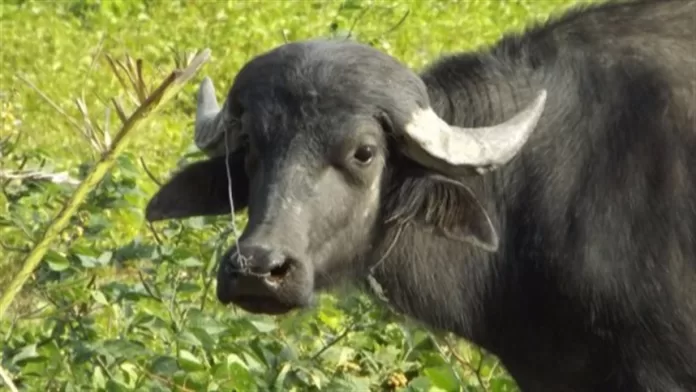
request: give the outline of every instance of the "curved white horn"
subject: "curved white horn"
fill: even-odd
[[[430,108],[424,109],[414,113],[409,123],[405,126],[406,140],[407,144],[404,148],[404,152],[422,164],[453,174],[460,174],[472,168],[481,173],[495,169],[505,164],[518,154],[535,128],[544,109],[547,95],[546,90],[541,90],[531,104],[503,123],[488,127],[468,128],[450,126]]]
[[[224,142],[224,133],[228,131],[228,144],[230,147],[230,151],[233,151],[237,141],[237,136],[232,119],[227,118],[229,112],[224,106],[221,111],[215,95],[215,90],[210,77],[205,77],[200,85],[198,93],[196,114],[194,139],[196,146],[210,156],[220,155],[225,153]]]

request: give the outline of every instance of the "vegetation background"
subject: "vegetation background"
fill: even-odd
[[[477,48],[492,43],[505,32],[516,31],[585,0],[467,0],[455,1],[337,0],[325,1],[83,0],[39,1],[3,0],[0,6],[0,116],[0,171],[33,170],[81,179],[99,157],[98,149],[78,131],[95,125],[117,129],[117,117],[111,110],[113,97],[129,102],[105,56],[121,59],[127,54],[144,60],[144,74],[154,81],[173,67],[173,54],[211,48],[213,57],[179,95],[140,132],[105,180],[93,191],[23,289],[1,323],[1,366],[20,390],[73,391],[84,390],[209,391],[360,391],[383,390],[416,391],[514,391],[518,390],[496,358],[463,341],[429,333],[419,325],[396,317],[361,295],[350,292],[323,296],[319,308],[277,318],[251,315],[219,305],[214,298],[214,273],[219,252],[230,243],[230,217],[192,219],[147,225],[142,212],[149,197],[174,169],[201,157],[191,142],[197,84],[204,75],[213,77],[221,101],[237,70],[249,59],[286,41],[321,36],[349,35],[389,53],[417,69],[443,53]],[[20,266],[24,257],[75,187],[70,183],[33,178],[11,179],[6,175],[0,179],[0,294]],[[244,216],[237,216],[237,224],[244,225]]]

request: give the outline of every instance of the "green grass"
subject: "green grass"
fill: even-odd
[[[145,171],[143,162],[155,178],[163,179],[179,165],[197,157],[191,141],[196,87],[202,76],[212,76],[221,100],[238,69],[249,59],[286,41],[350,33],[359,40],[370,43],[417,69],[443,53],[472,49],[494,42],[505,31],[516,31],[582,0],[362,1],[123,1],[69,0],[58,2],[5,0],[0,6],[0,114],[2,118],[0,140],[20,134],[13,151],[2,150],[0,170],[41,167],[44,171],[67,171],[79,179],[98,157],[94,148],[25,81],[32,83],[71,117],[83,119],[74,102],[80,96],[86,102],[93,122],[103,123],[111,97],[124,95],[104,56],[120,58],[126,53],[144,60],[146,76],[154,81],[173,67],[172,50],[191,51],[209,47],[213,58],[175,100],[142,129],[109,177],[98,186],[17,299],[7,318],[0,321],[2,333],[2,366],[12,374],[19,389],[34,390],[298,390],[379,390],[392,388],[414,391],[517,390],[496,359],[461,341],[457,345],[460,361],[451,354],[450,348],[418,326],[397,318],[360,296],[323,296],[321,308],[280,318],[253,316],[217,305],[211,278],[217,256],[230,239],[221,240],[230,218],[195,219],[157,224],[153,232],[144,222],[143,207],[158,185]],[[0,291],[72,190],[70,186],[39,182],[0,181]],[[109,123],[115,131],[117,118],[112,110]]]

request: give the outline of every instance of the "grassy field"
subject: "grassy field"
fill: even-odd
[[[187,1],[63,0],[58,2],[3,0],[0,10],[0,104],[1,125],[0,170],[34,169],[46,172],[66,172],[81,179],[98,158],[98,152],[76,128],[85,126],[85,119],[75,102],[85,102],[91,122],[116,130],[118,121],[113,110],[105,117],[112,98],[118,96],[128,111],[133,108],[106,60],[107,55],[120,60],[126,54],[143,59],[148,80],[158,80],[173,67],[173,54],[211,48],[212,59],[177,98],[143,127],[111,173],[93,192],[0,322],[2,334],[2,366],[20,390],[76,391],[83,390],[367,391],[372,390],[428,391],[513,391],[517,388],[496,359],[465,343],[430,334],[415,324],[401,320],[359,295],[324,296],[320,308],[280,318],[253,316],[217,305],[212,274],[219,251],[232,240],[223,236],[231,223],[228,217],[160,223],[151,228],[144,222],[143,207],[161,180],[179,165],[198,157],[191,141],[196,87],[202,76],[212,76],[221,99],[238,69],[250,58],[288,40],[347,34],[374,45],[417,69],[442,53],[471,49],[491,43],[506,31],[518,31],[530,22],[542,20],[581,0],[343,1]],[[21,265],[23,258],[75,187],[68,184],[0,179],[0,293]]]

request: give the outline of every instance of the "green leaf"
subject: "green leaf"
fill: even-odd
[[[100,264],[97,258],[89,255],[77,255],[77,257],[80,261],[82,266],[86,268],[93,268],[99,265]]]
[[[502,377],[497,377],[491,380],[489,390],[492,392],[517,392],[518,388],[517,384],[511,379],[507,378],[500,376]]]
[[[216,336],[223,333],[229,329],[226,325],[220,322],[207,313],[202,312],[197,309],[192,309],[188,314],[187,326],[193,327],[204,330],[208,335],[212,336]]]
[[[384,346],[376,353],[375,358],[378,361],[384,364],[390,364],[395,362],[401,353],[400,349],[392,345]]]
[[[180,260],[179,259],[175,260],[175,263],[180,266],[185,267],[199,267],[204,265],[199,259],[192,257],[188,257],[188,258]]]
[[[344,392],[365,391],[369,391],[372,383],[370,379],[366,377],[357,377],[350,375],[344,375],[345,378],[341,379],[337,378],[337,379],[332,380],[332,382],[326,386],[326,391]]]
[[[181,388],[175,388],[176,390],[195,391],[204,391],[208,390],[207,385],[211,377],[208,371],[204,371],[194,371],[178,372],[174,377],[174,382]]]
[[[93,388],[98,389],[102,389],[106,387],[106,382],[107,384],[106,378],[103,371],[101,367],[97,366],[94,369],[93,377],[92,380],[92,384]]]
[[[133,364],[128,362],[125,362],[120,365],[121,370],[127,375],[128,383],[129,387],[133,387],[137,381],[138,379],[138,374],[136,365]]]
[[[197,294],[201,292],[202,288],[202,286],[198,284],[190,282],[182,282],[178,287],[178,288],[177,292],[181,294],[186,294],[188,293],[193,294]]]
[[[287,375],[291,368],[291,367],[290,363],[284,363],[281,368],[275,380],[274,384],[275,390],[279,391],[284,389],[284,382]]]
[[[16,354],[12,357],[12,364],[18,364],[24,361],[41,358],[40,354],[37,351],[37,344],[31,344],[25,346]]]
[[[184,344],[193,346],[202,347],[203,343],[195,334],[188,330],[182,330],[176,337],[177,342]]]
[[[129,154],[125,153],[117,158],[117,166],[120,171],[129,176],[137,176],[140,171],[138,166],[134,162],[135,158],[134,158]]]
[[[200,230],[205,229],[206,227],[205,221],[205,217],[194,217],[187,219],[187,223],[186,221],[187,226],[193,229]]]
[[[48,265],[51,270],[59,272],[64,270],[68,268],[70,264],[69,260],[64,256],[57,252],[53,250],[48,250],[44,258]]]
[[[18,364],[22,369],[22,376],[26,377],[31,376],[44,377],[46,371],[47,361],[37,360],[28,360]]]
[[[343,2],[342,7],[343,10],[358,10],[362,8],[362,5],[360,0],[347,0]]]
[[[102,265],[106,265],[107,264],[112,260],[113,254],[111,251],[107,251],[105,252],[104,252],[99,256],[97,260],[98,264]]]
[[[442,366],[438,367],[432,367],[424,369],[423,373],[428,377],[433,386],[440,388],[446,391],[457,391],[459,388],[459,381],[449,366]]]
[[[235,360],[231,361],[228,359],[227,361],[216,365],[213,369],[213,376],[217,382],[224,391],[230,390],[249,391],[249,392],[258,390],[256,381],[253,376],[246,367],[240,360]]]
[[[427,376],[420,376],[413,379],[409,382],[407,386],[409,391],[418,392],[427,392],[431,390],[432,383]]]
[[[324,383],[328,381],[328,378],[317,369],[309,368],[301,366],[295,366],[296,374],[297,378],[303,382],[305,386],[314,387],[320,390],[324,390]]]
[[[109,379],[107,382],[106,387],[106,391],[109,392],[124,392],[132,390],[128,386],[121,382],[117,380],[113,379]]]
[[[169,311],[163,303],[159,300],[155,298],[149,297],[140,297],[137,302],[139,309],[143,312],[161,319],[162,320],[166,321],[170,319],[170,315]]]
[[[112,340],[106,340],[102,345],[101,351],[106,354],[110,355],[117,359],[132,359],[143,355],[147,355],[149,351],[146,346],[139,342],[122,339],[116,339]]]
[[[262,333],[268,333],[277,329],[277,324],[269,319],[270,320],[258,319],[249,319],[248,322],[255,328],[257,332]]]
[[[289,345],[284,345],[280,352],[278,353],[277,357],[279,361],[293,361],[299,358],[299,356],[297,350],[293,347]]]
[[[101,291],[97,290],[92,290],[90,293],[91,297],[95,300],[95,302],[105,306],[110,306],[109,302]]]
[[[204,330],[199,328],[189,328],[189,332],[195,336],[202,347],[206,350],[210,350],[214,349],[216,341]]]
[[[335,345],[325,350],[321,357],[324,362],[328,363],[338,365],[343,363],[351,359],[355,354],[355,350],[344,346]]]
[[[94,249],[86,246],[85,245],[75,244],[70,249],[71,253],[72,253],[78,256],[82,255],[83,256],[98,257],[99,253]]]
[[[168,377],[172,376],[176,372],[181,369],[180,368],[176,359],[172,357],[168,356],[157,356],[151,363],[149,368],[150,372]]]
[[[196,371],[205,369],[206,367],[204,363],[192,353],[190,351],[182,349],[178,353],[178,361],[179,365],[183,370],[190,371]]]

